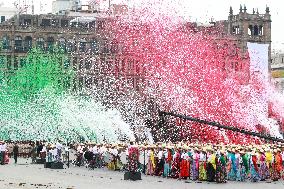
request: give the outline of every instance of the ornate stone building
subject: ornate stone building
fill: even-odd
[[[143,76],[144,71],[140,66],[135,58],[130,56],[128,57],[123,56],[121,52],[122,48],[118,46],[116,42],[107,33],[108,28],[109,14],[99,13],[97,11],[89,9],[78,11],[71,11],[66,15],[31,15],[25,14],[21,15],[17,15],[13,18],[0,24],[0,38],[2,41],[2,48],[0,55],[6,55],[8,60],[5,66],[7,73],[12,72],[22,66],[23,62],[23,56],[33,47],[39,47],[46,51],[52,50],[56,46],[64,50],[69,57],[68,61],[62,62],[62,66],[67,67],[72,67],[77,73],[77,79],[71,83],[74,89],[96,85],[103,87],[107,84],[111,83],[111,78],[108,77],[111,73],[121,80],[127,80],[126,84],[138,91],[143,89],[143,85],[144,81]],[[259,14],[258,10],[249,15],[245,6],[240,8],[239,14],[234,15],[231,7],[230,10],[228,20],[216,23],[222,24],[225,29],[223,34],[233,36],[232,40],[245,52],[247,42],[253,42],[269,44],[269,51],[271,48],[271,17],[267,6],[265,14]],[[112,9],[118,10],[119,14],[123,14],[126,9],[120,7]],[[271,57],[269,52],[269,59]]]
[[[111,83],[110,73],[121,80],[127,80],[127,84],[139,91],[142,85],[138,84],[143,82],[143,71],[132,57],[126,57],[121,55],[121,49],[111,37],[106,34],[108,20],[107,15],[92,13],[92,19],[80,17],[55,15],[19,15],[10,20],[5,22],[0,25],[0,38],[2,41],[2,48],[0,55],[4,55],[8,58],[5,67],[7,73],[12,72],[23,65],[23,56],[33,47],[37,47],[49,52],[56,46],[64,50],[68,54],[69,60],[61,63],[65,67],[71,67],[76,71],[78,78],[72,82],[74,89],[81,88],[84,86],[89,87],[93,85],[100,85],[100,87],[108,87],[104,85]]]
[[[236,37],[238,46],[244,51],[242,52],[246,52],[247,48],[247,42],[251,42],[263,44],[269,44],[269,56],[268,54],[269,59],[268,61],[270,66],[271,62],[271,17],[269,7],[266,7],[265,14],[260,14],[258,10],[259,9],[253,9],[252,13],[248,13],[247,10],[246,6],[243,7],[240,5],[239,13],[234,15],[233,10],[231,6],[230,9],[228,19],[225,23],[225,29],[227,33]]]

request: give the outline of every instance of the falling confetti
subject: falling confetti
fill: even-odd
[[[156,125],[158,121],[157,114],[158,110],[174,112],[210,121],[216,121],[223,124],[258,132],[263,131],[280,138],[279,121],[283,123],[284,119],[284,106],[283,95],[278,94],[270,84],[257,75],[250,73],[251,60],[249,52],[243,52],[235,42],[234,36],[230,36],[225,33],[221,23],[209,26],[200,26],[194,22],[190,22],[177,15],[178,10],[175,6],[183,6],[177,1],[150,0],[152,1],[141,1],[139,6],[129,7],[128,13],[113,17],[110,10],[107,18],[97,26],[107,38],[106,46],[110,52],[125,58],[101,61],[101,66],[95,61],[93,67],[98,70],[98,75],[105,78],[105,81],[95,80],[93,85],[80,89],[78,93],[73,92],[68,85],[76,75],[74,71],[66,69],[62,70],[59,65],[65,57],[58,52],[54,55],[50,54],[44,56],[42,52],[33,51],[27,56],[25,66],[17,71],[14,76],[7,77],[1,73],[2,81],[0,93],[1,97],[0,118],[0,138],[16,140],[46,140],[51,141],[62,139],[69,141],[101,141],[113,142],[121,140],[133,140],[135,136],[140,140],[150,140],[152,132],[157,141],[168,140],[170,133],[174,133],[176,141],[187,140],[207,142],[244,143],[261,141],[229,131],[220,130],[193,122],[187,122],[177,119],[168,120],[168,124],[158,129]],[[94,4],[107,3],[102,0],[96,0]],[[83,68],[79,68],[79,72],[84,72]],[[84,73],[87,78],[88,74]]]

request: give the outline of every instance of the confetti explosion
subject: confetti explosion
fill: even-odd
[[[222,31],[222,27],[197,27],[192,23],[185,23],[182,18],[170,14],[176,10],[165,11],[164,1],[151,1],[151,5],[130,13],[127,17],[123,17],[115,21],[112,27],[115,32],[115,37],[125,48],[123,54],[136,58],[138,66],[144,68],[145,72],[145,77],[148,84],[145,94],[154,97],[161,111],[172,111],[194,117],[212,121],[216,121],[225,125],[229,125],[253,131],[264,131],[274,136],[281,137],[279,130],[279,125],[275,119],[269,118],[268,111],[269,104],[270,117],[272,111],[278,120],[283,120],[283,96],[278,95],[268,83],[256,75],[249,73],[250,61],[248,52],[241,52],[235,43],[232,36],[225,36]],[[206,125],[202,125],[194,123],[185,123],[184,127],[178,135],[183,136],[189,135],[194,138],[200,141],[200,136],[204,141],[214,142],[218,141],[240,143],[245,143],[252,140],[249,138],[235,133],[217,130]],[[160,134],[169,131],[159,129]]]
[[[170,5],[164,1],[152,0],[142,1],[140,6],[129,8],[128,13],[109,19],[104,31],[112,46],[121,48],[120,56],[131,57],[132,62],[125,61],[120,65],[112,65],[116,73],[109,73],[109,83],[104,88],[92,87],[86,90],[89,96],[81,96],[70,92],[64,84],[64,80],[73,80],[74,72],[66,70],[62,72],[58,67],[46,67],[46,62],[58,62],[57,60],[44,58],[40,52],[37,58],[31,58],[35,53],[28,56],[31,60],[9,80],[14,82],[2,82],[1,88],[0,127],[1,134],[0,138],[16,140],[46,140],[53,141],[62,138],[69,141],[92,140],[100,142],[104,140],[111,142],[121,140],[131,140],[135,136],[142,140],[152,140],[151,135],[146,126],[151,127],[155,139],[161,141],[174,139],[169,136],[175,135],[175,141],[186,140],[209,142],[231,142],[235,143],[262,142],[246,136],[228,131],[218,130],[209,126],[195,123],[172,119],[168,121],[173,123],[157,129],[157,110],[173,112],[220,123],[257,132],[264,131],[274,136],[280,137],[278,119],[283,123],[284,113],[283,96],[275,92],[268,82],[249,72],[250,62],[249,53],[238,49],[233,36],[224,35],[222,26],[200,27],[177,16],[177,10],[172,5],[181,6],[173,0]],[[135,91],[128,81],[119,77],[120,73],[125,71],[127,66],[134,67],[135,74],[143,79],[138,84],[140,92]],[[106,3],[104,1],[96,0],[94,4]],[[105,62],[107,68],[111,62]],[[27,81],[33,81],[29,87]],[[34,75],[36,69],[38,74]]]

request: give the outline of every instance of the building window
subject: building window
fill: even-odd
[[[10,70],[11,70],[12,66],[11,57],[9,54],[7,57],[7,69]]]
[[[86,60],[85,63],[85,68],[86,70],[90,70],[92,66],[92,60],[88,59],[90,60]]]
[[[49,51],[53,51],[54,45],[54,38],[52,37],[48,37],[47,40],[47,50]]]
[[[67,50],[69,53],[77,51],[76,50],[76,45],[74,40],[72,39],[68,41],[67,46]]]
[[[19,60],[20,64],[20,67],[23,67],[26,63],[26,59],[24,58],[20,58],[20,62]]]
[[[263,25],[259,26],[259,35],[261,35],[262,37],[263,33],[263,26],[261,26]]]
[[[73,66],[73,70],[76,71],[77,69],[77,57],[73,57],[73,64],[72,62]]]
[[[80,52],[86,52],[87,41],[84,39],[82,39],[79,44],[79,48]]]
[[[29,51],[32,47],[32,37],[28,36],[26,38],[25,36],[24,45],[24,50],[25,52]]]
[[[253,34],[256,36],[260,35],[259,34],[259,29],[257,25],[254,26],[254,30]]]
[[[5,16],[1,16],[1,23],[5,21]]]
[[[65,59],[63,65],[64,69],[68,69],[70,66],[70,59]]]
[[[249,25],[248,32],[249,37],[250,36],[253,35],[253,26],[251,25]]]
[[[14,70],[17,70],[18,68],[18,63],[19,59],[20,58],[16,57],[14,59]]]
[[[66,40],[64,38],[60,38],[59,41],[59,45],[58,43],[59,49],[60,49],[65,52],[66,52]]]
[[[30,19],[24,19],[22,24],[25,26],[30,26],[32,24],[32,20]]]
[[[61,27],[68,27],[69,25],[69,21],[67,20],[61,20]]]
[[[87,76],[85,80],[85,85],[87,88],[91,88],[93,84],[93,78],[89,76]]]
[[[91,52],[96,53],[100,52],[99,51],[99,46],[97,41],[95,40],[97,39],[93,39],[91,43]]]
[[[37,48],[41,48],[39,49],[44,50],[44,39],[41,37],[37,39]]]
[[[93,21],[89,23],[89,28],[95,28],[95,21]]]
[[[51,26],[51,20],[49,19],[42,19],[42,21],[41,26],[45,26],[43,27],[47,26]]]
[[[4,36],[2,39],[2,48],[6,50],[9,50],[10,48],[10,41],[8,36]]]
[[[59,20],[57,19],[52,19],[51,22],[51,26],[58,27],[59,25]]]
[[[98,28],[96,29],[101,30],[105,29],[105,21],[98,21]]]
[[[102,45],[103,47],[102,52],[105,53],[110,53],[110,45],[108,41],[106,40],[104,40]]]
[[[22,42],[22,38],[20,36],[16,36],[18,37],[15,37],[15,52],[22,52],[23,50]]]
[[[114,39],[111,43],[111,52],[113,53],[117,53],[118,51],[118,42],[115,40]]]

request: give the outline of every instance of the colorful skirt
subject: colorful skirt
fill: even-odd
[[[149,175],[154,175],[154,167],[152,161],[151,162],[150,157],[147,165],[146,174]]]
[[[216,178],[215,178],[217,183],[224,183],[228,182],[226,180],[227,177],[226,172],[226,166],[220,165],[218,165],[216,171]]]
[[[169,163],[165,163],[164,166],[163,176],[166,177],[168,177],[170,174],[170,164]]]
[[[181,172],[180,170],[180,175],[182,178],[186,178],[190,176],[189,169],[190,165],[189,167],[189,162],[188,161],[183,159],[181,162],[180,168]]]
[[[199,180],[202,181],[206,181],[207,179],[206,166],[206,162],[200,162],[199,165]]]

